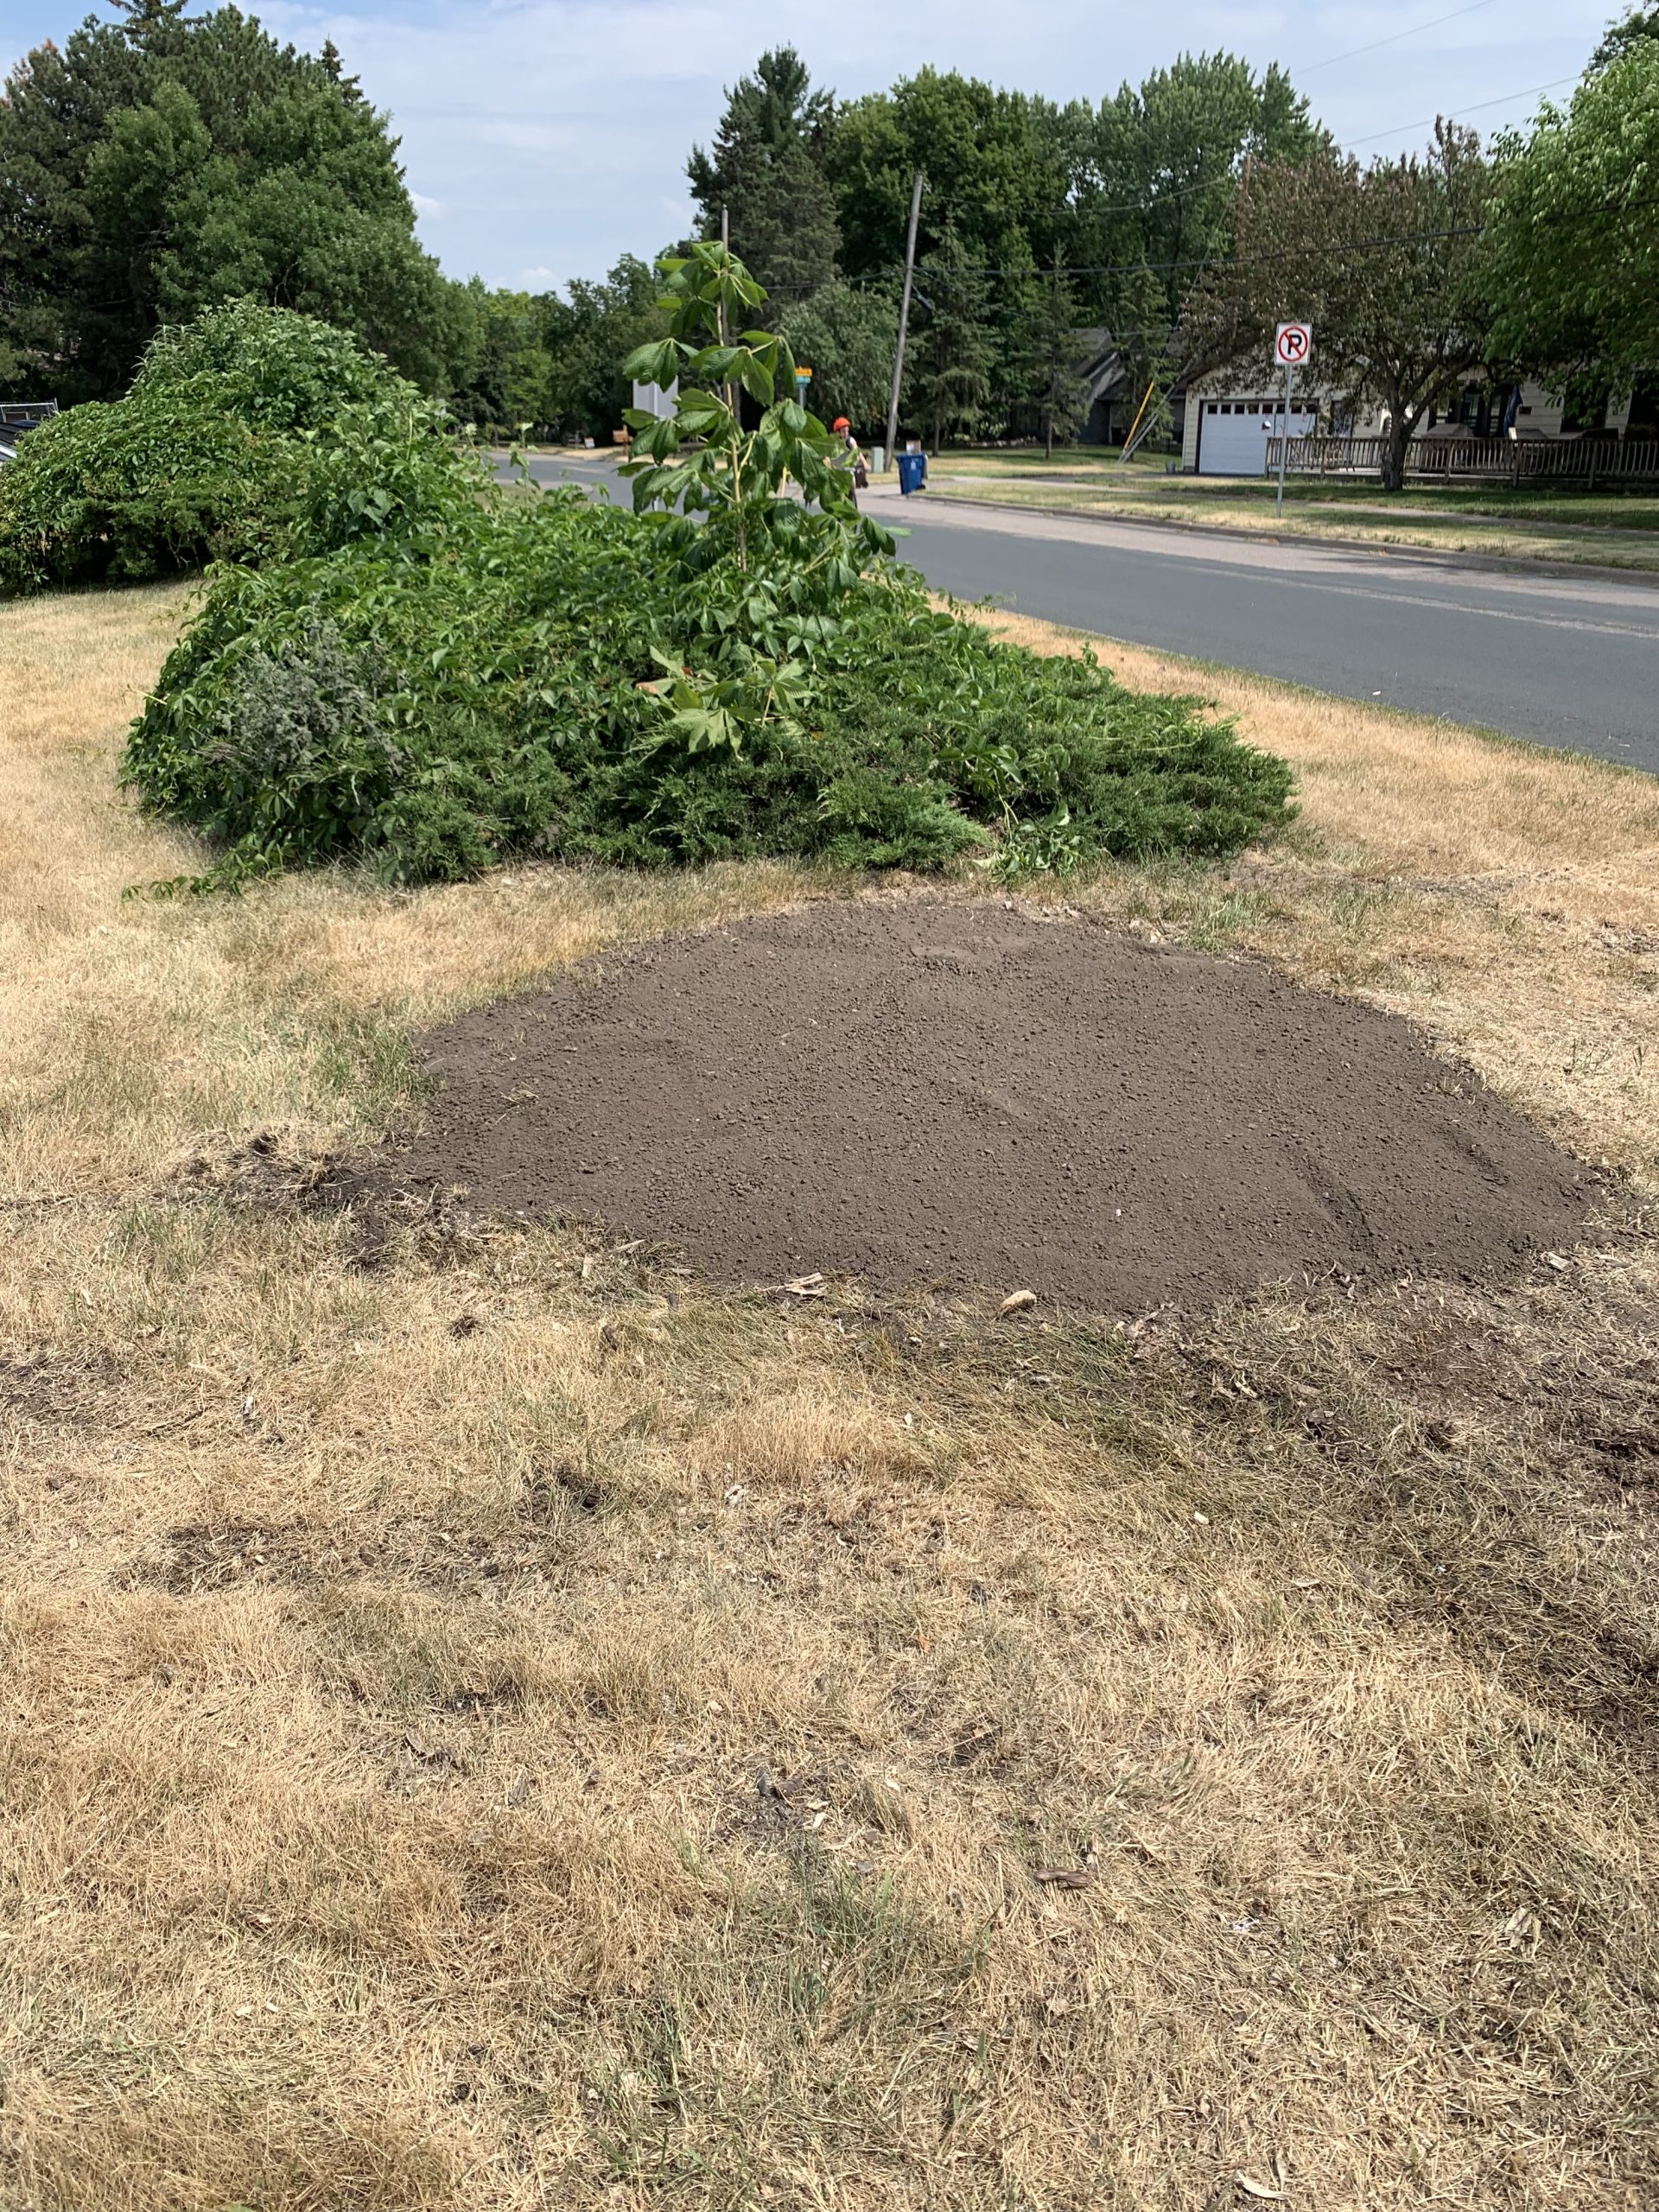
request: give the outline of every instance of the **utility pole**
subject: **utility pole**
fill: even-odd
[[[896,444],[902,374],[912,289],[918,216],[924,186],[924,173],[918,168],[915,175],[910,214],[899,332],[887,430],[887,455],[888,465],[896,467]]]

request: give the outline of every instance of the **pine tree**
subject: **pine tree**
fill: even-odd
[[[184,16],[185,0],[112,0],[112,4],[128,17],[124,34],[131,45],[151,55],[176,52],[185,33],[194,26]]]
[[[834,278],[840,241],[834,195],[824,171],[823,154],[834,118],[833,97],[812,87],[806,67],[791,48],[763,54],[753,73],[731,88],[711,153],[695,146],[686,168],[705,238],[719,236],[722,211],[728,219],[731,245],[773,298],[773,311],[810,295]]]
[[[349,102],[359,102],[362,98],[359,79],[344,73],[342,57],[331,37],[326,39],[318,60],[323,72],[339,88],[342,98]]]
[[[931,446],[938,450],[955,435],[970,438],[980,427],[992,396],[996,339],[991,322],[989,289],[984,272],[970,262],[953,223],[947,221],[939,245],[918,264],[915,299],[919,313],[909,354],[909,410],[920,418]]]
[[[833,193],[823,173],[803,146],[791,146],[761,168],[752,189],[739,200],[731,216],[731,245],[768,291],[775,314],[791,301],[804,300],[835,278],[838,235]]]
[[[1079,315],[1072,289],[1058,267],[1035,285],[1029,305],[1026,343],[1020,358],[1024,402],[1035,410],[1044,439],[1046,457],[1052,458],[1057,435],[1066,443],[1073,438],[1088,413],[1087,387],[1077,372],[1081,347],[1078,334]]]

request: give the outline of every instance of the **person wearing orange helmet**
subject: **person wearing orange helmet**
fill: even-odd
[[[842,443],[853,479],[855,504],[857,492],[868,487],[868,470],[861,450],[853,433],[849,420],[844,415],[836,417],[831,426],[834,433]]]

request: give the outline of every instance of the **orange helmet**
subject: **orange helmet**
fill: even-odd
[[[836,417],[831,427],[835,430],[839,431],[847,429],[850,428],[849,419],[843,416]]]

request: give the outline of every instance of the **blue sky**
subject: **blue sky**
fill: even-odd
[[[1230,48],[1260,67],[1281,60],[1339,138],[1364,154],[1421,143],[1437,111],[1465,117],[1487,132],[1531,114],[1545,86],[1564,99],[1610,14],[1611,0],[1478,0],[1451,16],[1455,1],[1313,0],[1108,12],[1097,0],[842,0],[834,10],[797,10],[800,29],[787,30],[788,10],[733,0],[432,0],[345,10],[289,0],[253,9],[274,32],[314,50],[331,35],[373,101],[393,112],[425,243],[450,274],[535,288],[603,272],[625,250],[649,255],[683,232],[690,219],[683,164],[691,143],[710,137],[728,84],[767,46],[791,36],[818,79],[846,96],[877,89],[927,63],[1062,99],[1101,97],[1187,50]],[[87,10],[41,0],[7,0],[0,16],[4,63],[48,35],[61,38]]]

